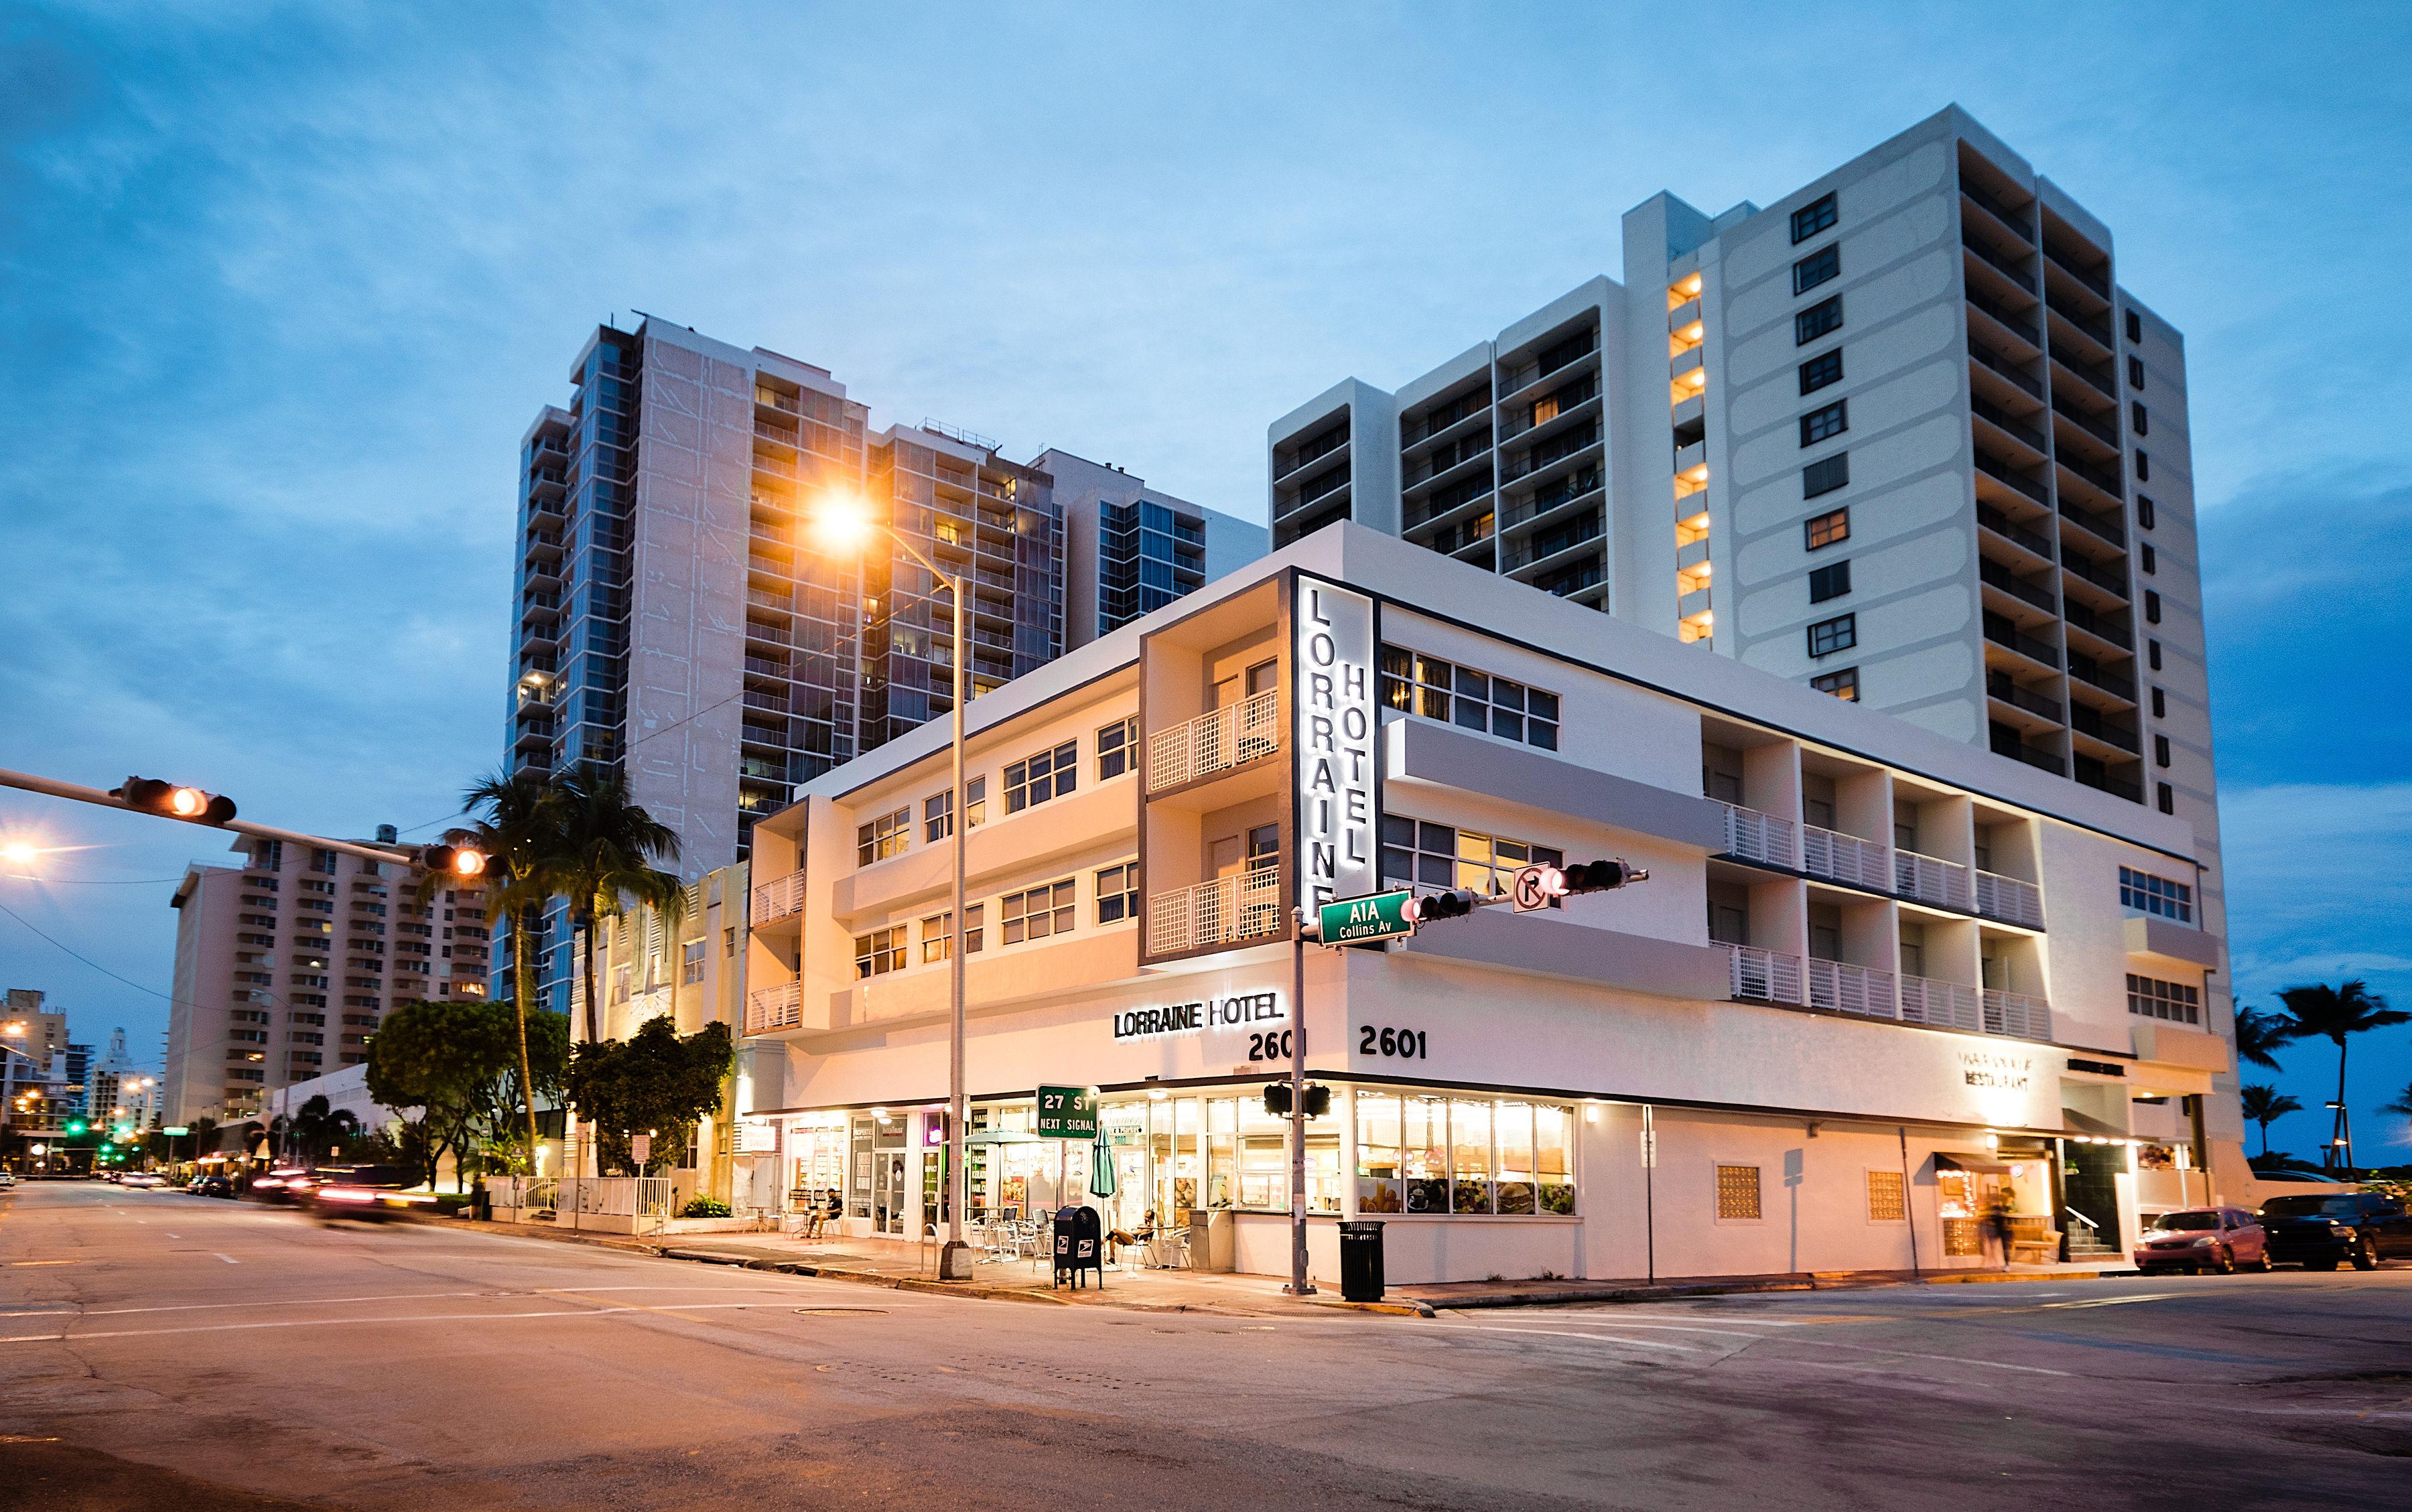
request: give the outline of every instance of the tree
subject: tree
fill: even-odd
[[[2392,1101],[2382,1106],[2381,1111],[2400,1115],[2412,1120],[2412,1084],[2407,1084],[2406,1088]]]
[[[2234,1040],[2240,1059],[2266,1069],[2281,1070],[2275,1051],[2293,1037],[2287,1019],[2277,1014],[2256,1008],[2240,1007],[2234,1015]]]
[[[456,1188],[465,1190],[465,1167],[474,1130],[493,1106],[496,1086],[510,1073],[515,1010],[510,1005],[477,1000],[410,1000],[389,1013],[369,1046],[367,1082],[372,1097],[403,1119],[403,1144],[433,1186],[441,1156],[449,1150],[456,1158]]]
[[[625,776],[618,770],[586,764],[556,780],[559,830],[550,838],[559,848],[546,872],[569,904],[584,987],[586,1041],[599,1042],[601,1022],[594,948],[597,918],[618,915],[627,898],[650,905],[674,924],[684,913],[684,890],[677,876],[655,868],[655,861],[677,861],[681,848],[678,835],[630,800]]]
[[[2284,1115],[2302,1109],[2302,1104],[2292,1096],[2279,1093],[2274,1087],[2264,1084],[2246,1084],[2240,1090],[2243,1116],[2260,1127],[2263,1157],[2270,1155],[2268,1126]]]
[[[559,881],[566,852],[563,795],[550,772],[524,770],[510,773],[495,771],[464,792],[464,807],[478,817],[472,840],[490,859],[487,902],[491,910],[507,920],[519,1043],[519,1091],[524,1113],[530,1172],[539,1142],[536,1107],[537,1080],[528,1041],[527,1005],[535,1001],[536,985],[531,952],[531,920],[540,920],[545,907],[563,890]]]
[[[2364,981],[2351,978],[2333,988],[2316,984],[2284,990],[2279,995],[2287,1006],[2287,1031],[2289,1038],[2329,1037],[2339,1049],[2339,1071],[2333,1136],[2323,1164],[2354,1169],[2346,1101],[2346,1042],[2351,1035],[2412,1021],[2412,1014],[2390,1008],[2384,997],[2368,990]]]
[[[724,1084],[734,1065],[734,1050],[727,1024],[712,1023],[694,1035],[681,1037],[669,1017],[656,1017],[646,1021],[627,1041],[583,1042],[574,1047],[566,1090],[580,1115],[597,1125],[601,1164],[642,1174],[673,1167],[698,1120],[722,1107]],[[631,1158],[629,1137],[641,1132],[653,1136],[652,1149],[641,1166]]]

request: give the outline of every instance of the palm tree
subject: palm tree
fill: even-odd
[[[2381,1107],[2381,1111],[2401,1115],[2408,1119],[2412,1119],[2412,1084],[2407,1084],[2406,1088],[2392,1101]]]
[[[681,847],[678,835],[630,800],[625,775],[615,769],[583,765],[556,780],[561,806],[558,870],[552,873],[554,888],[569,902],[574,937],[579,943],[588,1042],[600,1040],[600,1022],[594,947],[596,925],[599,917],[618,916],[627,899],[650,905],[674,924],[684,912],[684,889],[677,875],[656,869],[654,861],[677,861]]]
[[[2270,1154],[2268,1130],[2270,1123],[2288,1113],[2302,1109],[2302,1104],[2290,1095],[2279,1093],[2274,1087],[2265,1084],[2246,1084],[2240,1090],[2243,1116],[2259,1125],[2263,1147],[2261,1153],[2265,1158]]]
[[[2281,1069],[2275,1055],[2276,1050],[2292,1037],[2287,1020],[2274,1013],[2249,1007],[2239,1007],[2234,1016],[2234,1040],[2240,1059],[2266,1069]]]
[[[549,772],[522,770],[516,772],[496,771],[470,786],[463,795],[464,807],[478,818],[473,840],[491,858],[487,891],[490,908],[508,920],[518,1044],[520,1091],[528,1124],[530,1176],[534,1176],[538,1137],[527,1034],[527,1006],[536,996],[529,925],[564,888],[560,884],[564,852],[564,793]]]
[[[2333,1137],[2323,1162],[2324,1166],[2354,1169],[2345,1092],[2347,1039],[2354,1034],[2412,1021],[2412,1013],[2390,1009],[2383,996],[2370,991],[2361,979],[2351,979],[2334,988],[2316,984],[2285,990],[2279,994],[2287,1008],[2287,1032],[2289,1038],[2329,1037],[2339,1049],[2339,1076]]]

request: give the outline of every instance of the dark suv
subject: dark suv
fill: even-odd
[[[2349,1191],[2331,1194],[2278,1196],[2263,1204],[2258,1216],[2266,1236],[2268,1258],[2276,1263],[2297,1263],[2316,1270],[2333,1270],[2344,1261],[2364,1270],[2375,1269],[2381,1257],[2412,1258],[2412,1218],[2400,1203],[2379,1194]]]

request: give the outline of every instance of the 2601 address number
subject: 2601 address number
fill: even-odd
[[[1361,1025],[1359,1050],[1360,1055],[1409,1059],[1428,1059],[1427,1032]]]

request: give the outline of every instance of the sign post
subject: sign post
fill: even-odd
[[[1096,1094],[1094,1089],[1064,1086],[1040,1086],[1037,1093],[1037,1136],[1043,1138],[1095,1141],[1098,1129]]]

